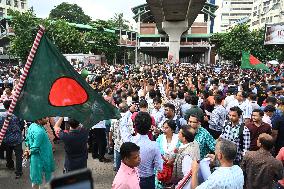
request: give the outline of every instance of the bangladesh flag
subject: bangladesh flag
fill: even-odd
[[[268,67],[264,64],[260,62],[257,58],[250,54],[249,52],[243,51],[242,54],[241,69],[254,69],[261,70],[270,71]]]
[[[79,121],[86,127],[90,128],[98,122],[105,119],[119,118],[120,116],[118,109],[103,99],[84,79],[80,74],[78,74],[66,59],[44,33],[36,50],[29,72],[27,76],[15,107],[14,114],[20,118],[27,120],[32,121],[45,117],[58,116],[70,117]]]

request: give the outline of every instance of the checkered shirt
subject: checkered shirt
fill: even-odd
[[[249,129],[245,126],[244,125],[243,136],[243,149],[241,152],[240,147],[239,131],[241,124],[240,122],[237,126],[232,126],[232,123],[229,121],[225,121],[221,136],[220,136],[221,138],[229,140],[233,142],[237,145],[237,153],[236,162],[240,162],[242,158],[246,151],[248,151],[250,146],[250,134]]]

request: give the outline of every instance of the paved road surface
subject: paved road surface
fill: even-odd
[[[88,166],[92,171],[93,173],[94,185],[95,189],[109,189],[111,188],[111,184],[115,175],[115,173],[113,170],[113,163],[102,163],[98,161],[98,159],[93,160],[89,153]],[[7,170],[5,166],[6,165],[6,161],[4,160],[0,160],[0,189],[29,189],[31,188],[31,184],[29,178],[29,168],[23,168],[24,174],[21,178],[22,179],[15,179],[15,176],[14,171]],[[56,150],[54,156],[55,156],[56,164],[57,169],[56,170],[54,174],[55,176],[62,175],[64,156],[64,152],[63,145],[61,144],[56,144],[55,146]]]

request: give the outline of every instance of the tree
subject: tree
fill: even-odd
[[[58,46],[59,50],[63,53],[79,53],[88,52],[88,47],[85,41],[85,34],[80,32],[73,27],[69,25],[66,21],[62,20],[53,21],[48,19],[43,20],[41,19],[37,19],[33,13],[33,12],[29,11],[22,13],[15,11],[9,11],[9,13],[12,17],[12,21],[11,23],[14,30],[15,36],[12,36],[10,40],[10,46],[9,50],[11,54],[23,61],[26,60],[29,53],[35,37],[37,32],[38,27],[41,23],[46,29],[46,32],[49,38]]]
[[[8,14],[12,16],[12,25],[15,35],[10,37],[10,44],[9,49],[8,49],[11,54],[18,58],[22,61],[26,60],[32,46],[34,38],[35,38],[37,30],[36,26],[38,26],[39,22],[36,18],[34,14],[30,9],[29,11],[22,13],[21,13],[17,11],[9,11]]]
[[[89,47],[90,51],[96,54],[100,54],[104,53],[105,54],[108,61],[108,63],[111,63],[113,61],[115,54],[119,49],[118,44],[118,38],[117,34],[114,33],[116,32],[105,31],[105,27],[103,27],[104,25],[108,23],[103,22],[103,25],[99,25],[98,23],[100,22],[97,22],[96,27],[96,29],[91,31],[91,32],[86,33],[85,40],[88,41],[89,41]]]
[[[71,4],[64,2],[52,9],[49,15],[49,18],[52,19],[62,19],[67,21],[67,22],[83,24],[88,24],[91,20],[90,16],[86,15],[82,9],[83,8],[79,7],[77,4]]]
[[[123,18],[124,17],[123,13],[115,13],[114,17],[110,20],[113,24],[113,26],[119,29],[129,30],[129,26],[126,24],[129,24],[129,21]]]
[[[53,40],[53,42],[57,45],[61,52],[62,53],[84,53],[88,52],[88,49],[87,44],[85,40],[85,35],[83,32],[79,32],[76,28],[68,24],[66,21],[62,20],[53,21],[47,20],[46,22],[47,34],[49,38]]]
[[[211,35],[210,42],[215,45],[216,51],[220,56],[226,60],[229,60],[236,64],[240,65],[242,51],[249,51],[255,56],[263,62],[274,59],[282,60],[283,54],[283,46],[268,45],[268,46],[264,45],[264,29],[250,31],[248,25],[244,24],[240,24],[232,28],[229,32],[225,33],[218,33]]]

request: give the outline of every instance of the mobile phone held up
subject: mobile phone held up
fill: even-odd
[[[71,172],[58,177],[53,178],[50,183],[50,188],[53,189],[93,189],[93,181],[92,174],[90,169],[82,169],[80,170]]]

